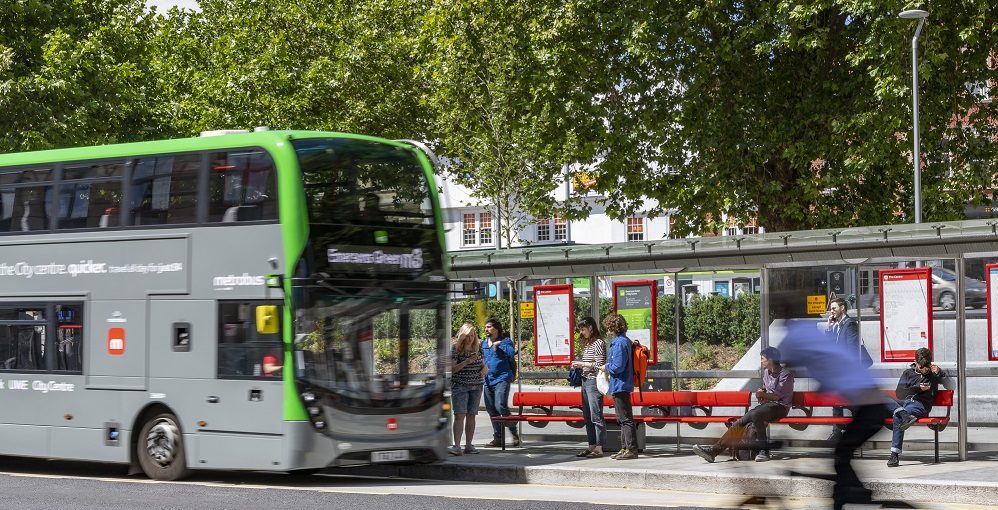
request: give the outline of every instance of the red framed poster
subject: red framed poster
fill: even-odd
[[[624,317],[628,324],[627,337],[640,343],[649,348],[651,356],[649,363],[653,364],[657,363],[657,282],[653,280],[642,280],[638,281],[613,282],[613,301],[614,311]]]
[[[988,346],[988,359],[991,361],[998,361],[998,352],[994,343],[995,338],[998,334],[996,330],[998,327],[998,318],[994,317],[993,297],[998,290],[998,263],[986,264],[987,308]]]
[[[931,268],[913,268],[909,269],[883,269],[879,271],[881,337],[881,362],[909,362],[914,360],[915,351],[923,346],[932,349],[933,336]]]
[[[574,351],[574,325],[573,288],[570,283],[560,285],[545,285],[533,287],[533,299],[535,311],[534,320],[534,362],[536,366],[551,365],[569,365]]]

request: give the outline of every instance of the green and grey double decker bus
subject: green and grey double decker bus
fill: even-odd
[[[0,155],[0,410],[0,455],[125,463],[157,480],[179,479],[192,468],[297,471],[382,462],[430,462],[446,455],[449,408],[444,396],[447,363],[446,296],[442,223],[429,154],[412,144],[341,133],[263,130],[252,133]]]

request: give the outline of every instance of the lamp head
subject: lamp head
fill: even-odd
[[[903,19],[922,19],[928,16],[928,12],[924,10],[913,9],[911,10],[906,10],[900,13],[898,16]]]

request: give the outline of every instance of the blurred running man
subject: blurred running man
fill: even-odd
[[[872,499],[871,491],[865,488],[850,464],[856,450],[879,430],[890,415],[885,404],[886,398],[867,369],[860,364],[854,352],[849,352],[845,346],[827,341],[813,322],[802,322],[788,321],[782,341],[778,345],[783,355],[784,361],[791,365],[806,368],[810,378],[816,379],[821,384],[821,391],[836,393],[847,401],[853,410],[853,420],[845,429],[835,448],[835,487],[833,493],[834,510],[841,510],[847,503],[868,504]]]

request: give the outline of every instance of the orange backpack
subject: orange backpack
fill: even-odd
[[[632,362],[634,377],[634,384],[637,388],[639,393],[641,392],[641,388],[646,378],[648,365],[650,357],[650,352],[648,348],[640,344],[632,344]]]

